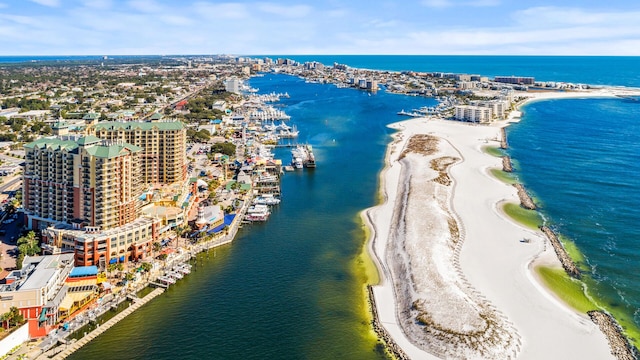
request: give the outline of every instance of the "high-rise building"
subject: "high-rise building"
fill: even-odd
[[[137,199],[141,190],[139,181],[141,148],[130,144],[105,141],[93,136],[87,136],[80,138],[67,137],[59,138],[42,138],[24,146],[26,157],[23,180],[23,206],[27,220],[27,227],[42,229],[53,223],[81,221],[88,226],[104,229],[109,229],[121,226],[135,220],[139,213],[139,203]]]
[[[89,131],[99,138],[128,143],[142,148],[141,157],[141,181],[146,184],[150,184],[182,182],[186,180],[187,173],[186,152],[186,129],[183,123],[178,121],[169,122],[102,122],[95,125]]]

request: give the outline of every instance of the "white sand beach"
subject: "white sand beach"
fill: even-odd
[[[561,265],[545,237],[539,232],[527,229],[513,222],[497,209],[502,201],[519,201],[514,187],[501,182],[490,175],[489,169],[502,167],[501,159],[482,152],[484,146],[498,146],[500,129],[507,121],[486,125],[474,125],[453,121],[420,118],[397,123],[390,126],[399,130],[387,150],[387,165],[381,175],[381,190],[385,201],[380,205],[367,210],[365,216],[373,230],[370,250],[381,271],[381,283],[373,288],[379,321],[401,349],[412,359],[450,358],[537,359],[558,359],[579,358],[602,359],[613,358],[606,337],[589,318],[572,310],[558,300],[536,280],[532,270],[534,263]],[[530,99],[581,97],[605,97],[635,93],[631,90],[606,88],[592,91],[576,92],[531,93]],[[528,244],[519,241],[524,238],[532,239]]]

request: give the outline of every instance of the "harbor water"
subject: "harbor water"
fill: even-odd
[[[300,132],[298,142],[312,144],[318,168],[285,173],[282,180],[282,200],[265,224],[244,225],[233,244],[200,255],[192,273],[169,288],[167,292],[138,310],[71,356],[75,359],[120,357],[143,359],[266,359],[386,359],[371,328],[365,293],[365,272],[359,258],[364,242],[364,231],[358,217],[360,211],[375,204],[377,200],[378,174],[383,165],[384,154],[392,131],[385,126],[402,118],[396,115],[396,111],[435,105],[435,99],[402,96],[380,92],[373,94],[351,89],[339,89],[329,84],[309,84],[296,77],[269,74],[251,80],[250,85],[262,93],[288,92],[291,97],[280,101]],[[290,149],[280,148],[274,152],[285,162],[291,161]]]
[[[312,144],[319,168],[286,173],[282,179],[283,200],[266,223],[244,226],[233,244],[200,255],[194,272],[73,355],[73,359],[120,357],[146,359],[195,358],[246,359],[369,359],[384,358],[368,322],[364,288],[367,278],[358,257],[365,239],[357,214],[377,201],[378,172],[382,169],[385,148],[390,139],[387,124],[399,120],[395,112],[436,104],[433,99],[388,94],[383,91],[374,94],[322,84],[309,84],[298,78],[268,74],[249,82],[262,93],[287,92],[292,96],[281,101],[300,133],[299,142]],[[508,128],[510,155],[516,160],[516,173],[539,202],[548,223],[574,242],[587,259],[594,282],[593,293],[604,303],[619,309],[637,326],[640,320],[636,309],[640,308],[639,278],[634,270],[640,259],[639,232],[636,223],[640,219],[639,146],[640,103],[627,99],[591,99],[535,102],[525,107],[522,122]],[[296,60],[318,60],[330,66],[335,61],[346,65],[375,69],[478,73],[484,75],[515,75],[570,82],[640,87],[639,58],[570,57],[429,57],[342,56],[300,57]],[[277,155],[286,162],[291,157],[286,149],[277,149]]]

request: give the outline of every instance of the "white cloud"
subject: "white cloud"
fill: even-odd
[[[430,8],[434,8],[441,9],[455,7],[494,7],[500,5],[501,1],[499,0],[479,0],[459,1],[455,2],[452,0],[422,0],[422,5]]]
[[[263,3],[258,5],[258,8],[263,12],[284,17],[293,18],[299,18],[304,17],[311,13],[312,9],[310,6],[304,5],[287,6],[270,3]]]
[[[102,9],[100,10],[110,9],[112,6],[112,1],[110,0],[84,0],[83,2],[84,6],[95,9]]]
[[[0,9],[5,8],[9,7],[8,6],[8,5],[4,3],[0,3]]]
[[[454,5],[451,1],[447,0],[423,0],[422,3],[425,6],[433,8],[445,8],[450,7]]]
[[[128,5],[132,8],[141,12],[152,13],[160,11],[162,8],[162,6],[156,2],[152,0],[131,0],[133,1],[129,1]]]
[[[232,19],[244,19],[249,17],[249,12],[245,4],[239,3],[219,3],[215,4],[206,2],[197,2],[193,4],[192,9],[195,13],[203,17],[217,20]]]
[[[38,4],[45,6],[52,7],[56,7],[60,6],[60,0],[29,0],[31,1]]]

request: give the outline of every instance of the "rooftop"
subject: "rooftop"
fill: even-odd
[[[95,131],[106,130],[124,130],[128,131],[133,130],[181,130],[185,128],[183,123],[179,121],[170,121],[162,122],[164,121],[154,122],[124,122],[109,121],[105,122],[101,122],[95,125]]]

